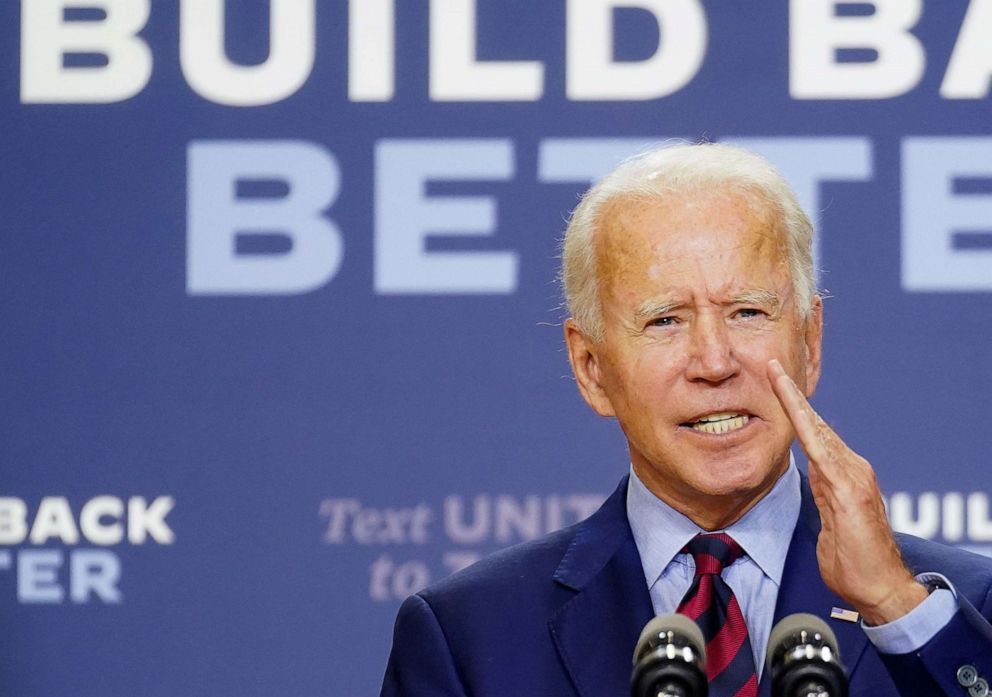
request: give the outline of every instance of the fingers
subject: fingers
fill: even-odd
[[[827,454],[829,428],[814,410],[798,387],[775,358],[768,362],[768,375],[775,394],[792,424],[802,447],[811,460],[821,461]]]
[[[811,477],[828,482],[831,487],[838,487],[842,481],[850,485],[860,484],[868,487],[873,495],[877,488],[877,483],[866,481],[875,477],[870,464],[854,452],[827,424],[811,406],[805,396],[777,360],[773,359],[768,363],[768,374],[774,391],[788,417],[793,425],[801,445],[809,460]]]
[[[829,587],[875,624],[889,622],[906,613],[920,602],[920,589],[904,566],[890,529],[877,481],[870,463],[852,450],[823,420],[810,405],[805,396],[776,359],[766,365],[769,381],[809,460],[809,481],[822,524],[817,544],[817,557],[822,577]]]

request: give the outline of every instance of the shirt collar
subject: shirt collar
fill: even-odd
[[[780,585],[787,553],[801,505],[800,478],[794,459],[790,452],[790,464],[771,491],[740,519],[723,531],[731,535],[759,567],[776,585]],[[654,495],[638,478],[631,467],[626,503],[627,513],[633,536],[641,557],[644,573],[650,587],[690,540],[703,530],[688,518]]]

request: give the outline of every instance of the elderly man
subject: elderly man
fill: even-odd
[[[592,188],[573,214],[564,242],[562,275],[571,317],[565,324],[565,342],[580,394],[599,415],[617,418],[629,445],[630,474],[600,510],[586,521],[537,541],[506,550],[406,600],[399,613],[382,695],[546,695],[617,696],[629,693],[630,656],[639,631],[652,615],[680,611],[698,621],[708,641],[707,673],[712,697],[747,697],[771,694],[762,666],[772,623],[796,611],[826,618],[837,635],[853,695],[982,695],[983,680],[992,678],[992,560],[890,532],[873,469],[828,427],[808,404],[821,372],[822,304],[815,291],[811,252],[812,226],[779,174],[760,157],[725,145],[665,147],[626,161]],[[809,459],[808,481],[791,461],[790,446],[796,436]]]

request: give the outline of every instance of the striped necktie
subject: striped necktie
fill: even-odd
[[[706,640],[707,674],[711,697],[755,697],[757,693],[757,679],[752,650],[744,618],[736,597],[721,576],[722,570],[744,555],[741,548],[727,533],[699,534],[681,550],[693,556],[696,566],[694,581],[676,611],[696,621]]]

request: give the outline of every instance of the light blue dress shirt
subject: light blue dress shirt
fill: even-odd
[[[739,520],[721,532],[731,535],[747,553],[724,570],[722,577],[734,592],[746,621],[759,678],[762,672],[768,640],[788,549],[799,514],[801,504],[800,477],[793,459],[789,467],[770,492]],[[658,614],[673,613],[693,581],[695,566],[692,556],[680,551],[696,534],[705,531],[649,491],[631,469],[626,504],[628,517],[635,542],[639,552],[654,611]],[[958,607],[954,590],[935,590],[913,611],[891,623],[874,627],[863,625],[870,641],[883,653],[906,653],[918,649],[950,621]]]

